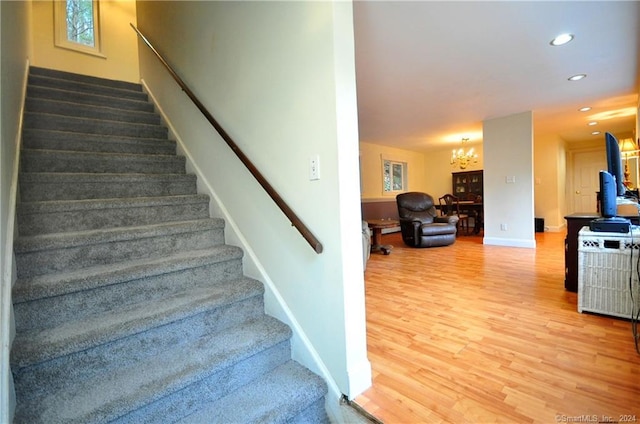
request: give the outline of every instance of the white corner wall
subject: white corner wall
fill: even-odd
[[[246,274],[264,281],[267,292],[265,298],[267,312],[290,324],[296,333],[292,343],[294,358],[327,378],[335,405],[341,392],[352,398],[370,386],[371,370],[366,351],[366,333],[361,245],[357,115],[351,2],[137,2],[138,27],[154,43],[238,145],[324,245],[324,252],[318,256],[290,223],[172,80],[146,48],[140,47],[140,68],[142,78],[165,112],[198,173],[200,187],[214,196],[213,212],[227,219],[227,242],[244,246]],[[309,157],[319,155],[321,180],[309,181]]]
[[[2,52],[0,70],[0,246],[0,419],[1,423],[11,423],[15,406],[15,399],[9,362],[11,345],[14,333],[11,290],[15,277],[13,250],[19,143],[20,143],[20,126],[27,66],[30,47],[29,43],[31,24],[29,3],[21,1],[2,1],[0,5],[0,48]]]
[[[131,29],[129,23],[136,23],[136,0],[116,0],[100,1],[100,15],[102,50],[104,57],[100,57],[63,48],[54,45],[54,11],[53,1],[35,0],[30,3],[32,8],[33,20],[36,24],[33,27],[33,53],[31,59],[31,65],[105,78],[135,82],[139,82],[138,55],[138,47],[136,35]]]
[[[535,217],[544,219],[545,226],[551,231],[560,231],[566,226],[564,218],[566,211],[565,206],[566,166],[564,141],[556,135],[535,136],[534,161],[534,197],[535,201],[534,208]]]
[[[483,121],[484,159],[485,168],[484,173],[484,244],[488,244],[521,247],[535,247],[533,191],[533,112],[524,112],[519,114]]]

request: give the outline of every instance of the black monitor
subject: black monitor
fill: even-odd
[[[608,173],[614,177],[616,181],[616,196],[624,196],[626,192],[626,188],[623,182],[623,168],[618,140],[613,135],[608,132],[605,133],[606,151]]]

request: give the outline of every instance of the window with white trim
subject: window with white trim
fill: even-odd
[[[407,189],[407,162],[401,162],[383,158],[383,190],[384,194],[394,194],[406,191]]]
[[[54,1],[55,41],[56,46],[103,57],[105,56],[101,53],[100,32],[99,5],[98,0],[68,0],[64,1]]]

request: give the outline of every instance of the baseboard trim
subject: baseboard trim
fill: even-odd
[[[536,248],[536,240],[518,239],[512,239],[489,237],[484,236],[483,240],[483,244],[487,245],[491,245],[511,247]]]

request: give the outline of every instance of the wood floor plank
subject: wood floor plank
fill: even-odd
[[[383,243],[396,246],[390,255],[372,254],[365,271],[368,350],[372,365],[373,386],[354,400],[365,410],[386,423],[547,423],[575,421],[581,417],[609,417],[617,421],[622,414],[640,419],[640,356],[635,349],[629,320],[577,312],[577,295],[564,290],[564,233],[536,233],[537,249],[484,246],[480,236],[462,236],[450,247],[419,249],[405,247],[398,233],[383,236]]]

